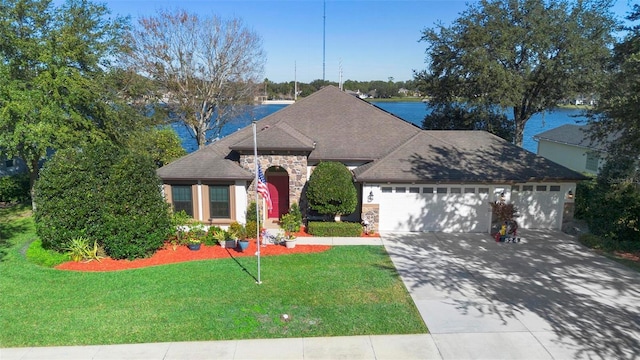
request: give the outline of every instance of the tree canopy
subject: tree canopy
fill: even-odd
[[[39,164],[49,151],[77,145],[84,142],[107,138],[106,129],[116,113],[109,91],[105,91],[105,69],[109,64],[110,57],[117,53],[121,47],[121,34],[127,23],[121,18],[107,19],[108,10],[103,6],[80,0],[68,0],[57,8],[48,0],[8,0],[0,3],[0,140],[3,154],[9,158],[20,157],[25,161],[29,169],[32,185],[37,177]]]
[[[636,25],[626,29],[628,33],[623,40],[615,46],[608,81],[604,82],[602,87],[597,105],[589,115],[591,135],[608,146],[608,154],[609,160],[617,159],[621,157],[629,157],[637,160],[640,155],[640,129],[638,125],[638,114],[640,114],[640,25]],[[640,21],[640,5],[635,5],[628,19],[632,21]],[[616,141],[610,140],[616,137]],[[630,167],[630,171],[636,167]]]
[[[175,116],[185,125],[200,147],[219,136],[223,126],[248,104],[253,102],[260,82],[265,61],[261,40],[257,33],[251,30],[238,18],[224,20],[216,16],[203,17],[180,10],[175,12],[161,11],[155,17],[144,17],[139,20],[139,27],[130,33],[129,41],[132,46],[129,58],[129,66],[139,74],[156,82],[162,90],[161,99]]]
[[[428,69],[415,73],[415,79],[434,105],[458,102],[461,106],[510,109],[515,123],[513,139],[517,145],[522,145],[524,126],[532,115],[554,108],[561,100],[578,94],[591,93],[604,72],[613,39],[611,34],[616,23],[611,11],[611,1],[601,0],[569,1],[519,0],[482,0],[476,4],[469,6],[451,26],[438,25],[424,30],[421,40],[427,43],[427,57]]]

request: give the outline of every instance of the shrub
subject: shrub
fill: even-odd
[[[245,225],[245,233],[247,238],[252,238],[250,239],[256,238],[257,230],[258,232],[258,227],[256,221],[251,220],[253,221],[248,221]]]
[[[294,218],[296,225],[297,225],[294,231],[297,232],[299,231],[302,224],[302,214],[300,209],[297,203],[293,203],[290,208],[289,210],[289,214],[291,214]]]
[[[291,234],[299,231],[300,227],[300,223],[297,220],[294,214],[290,213],[287,213],[282,215],[279,221],[280,221],[280,225],[283,230],[288,234]]]
[[[238,239],[246,239],[246,235],[247,235],[245,226],[237,222],[234,222],[230,224],[228,231],[233,238]]]
[[[306,194],[310,207],[314,210],[321,214],[330,215],[350,214],[354,212],[358,203],[357,192],[351,173],[346,166],[338,162],[320,162],[313,171],[309,179]]]
[[[20,202],[28,200],[30,197],[30,182],[28,174],[18,174],[9,176],[0,177],[0,202]]]
[[[490,202],[493,213],[494,220],[498,220],[500,223],[504,223],[506,221],[513,220],[516,213],[517,213],[517,209],[512,203],[496,202],[498,203]]]
[[[72,239],[82,236],[94,241],[103,246],[108,255],[116,259],[145,257],[153,253],[162,246],[171,229],[169,207],[159,190],[161,183],[155,172],[155,165],[149,157],[105,144],[87,146],[81,149],[71,149],[58,151],[46,164],[35,187],[36,210],[35,215],[37,232],[43,242],[43,247],[63,252]]]
[[[358,237],[362,235],[362,231],[363,229],[361,223],[339,222],[309,222],[308,227],[308,233],[314,236],[325,237]]]
[[[256,214],[257,207],[256,202],[253,201],[249,203],[245,216],[246,214],[246,221],[248,222],[252,221],[258,223],[260,223],[258,219],[257,218],[257,212]]]
[[[213,246],[217,244],[219,242],[216,238],[215,234],[223,230],[220,227],[216,226],[210,226],[207,231],[202,241],[205,245],[209,246]]]

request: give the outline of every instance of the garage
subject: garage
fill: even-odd
[[[384,231],[425,231],[448,232],[489,232],[491,212],[489,205],[490,188],[486,186],[464,185],[399,185],[381,185],[378,192],[380,208],[379,209],[380,215],[379,230]]]
[[[518,211],[517,221],[520,227],[530,229],[560,229],[562,224],[563,210],[565,199],[565,194],[572,190],[566,188],[559,184],[529,183],[527,184],[516,184],[511,187],[511,202],[514,204]],[[567,199],[568,203],[574,199]]]

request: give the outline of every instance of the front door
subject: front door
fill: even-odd
[[[286,171],[272,171],[269,169],[266,174],[268,188],[272,202],[272,208],[268,213],[268,218],[275,218],[279,219],[281,215],[287,213],[289,208],[289,178]]]

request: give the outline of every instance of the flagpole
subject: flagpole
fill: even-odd
[[[257,234],[256,238],[257,258],[257,284],[262,284],[261,279],[260,252],[261,248],[260,241],[260,217],[259,206],[256,206],[256,219],[257,223],[256,230]],[[254,185],[256,205],[258,205],[258,168],[257,145],[256,127],[256,123],[254,120],[252,123],[253,134],[254,148],[254,166],[255,172]]]

